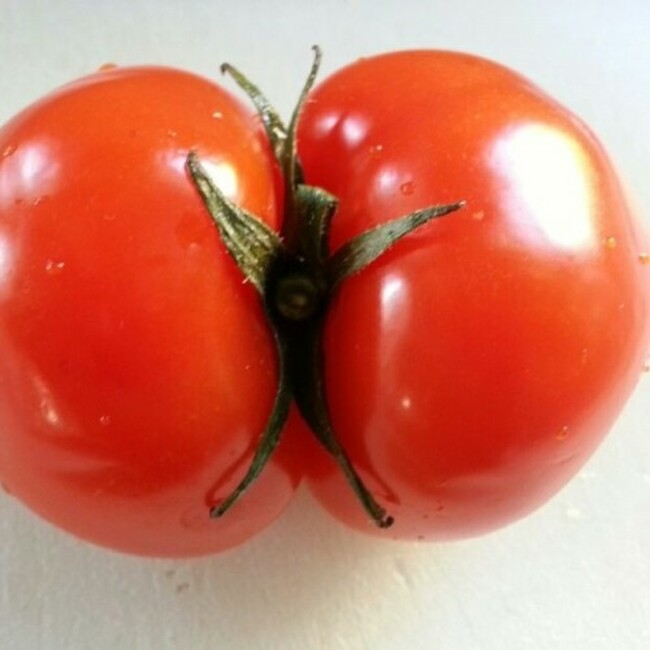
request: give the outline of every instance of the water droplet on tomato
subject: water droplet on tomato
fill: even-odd
[[[46,272],[51,275],[55,275],[59,274],[63,271],[65,266],[65,262],[61,261],[56,261],[49,258],[46,263],[45,268]]]
[[[167,131],[167,135],[172,138],[176,138],[178,134],[177,131],[171,129]]]
[[[32,202],[32,205],[35,206],[41,205],[47,198],[48,197],[44,195],[36,197]]]
[[[2,153],[2,158],[6,158],[9,157],[15,153],[17,149],[16,145],[14,145],[10,144],[5,147]]]
[[[555,438],[560,441],[564,440],[568,437],[569,433],[569,430],[568,426],[564,426],[556,433]]]
[[[611,236],[605,240],[605,244],[608,249],[612,249],[616,248],[617,244],[617,241],[615,237]]]
[[[375,156],[379,155],[383,150],[383,145],[379,144],[370,147],[370,155]]]
[[[646,253],[640,253],[638,257],[641,264],[646,265],[650,264],[650,254]]]
[[[212,117],[215,119],[219,120],[223,118],[223,116],[222,112],[218,111],[216,111],[212,113]]]
[[[103,64],[98,68],[98,72],[105,72],[113,70],[117,68],[117,64],[109,62]]]
[[[400,404],[403,410],[407,410],[411,409],[412,405],[412,401],[410,397],[409,396],[405,396],[400,400]]]
[[[400,192],[405,195],[412,195],[415,189],[415,185],[412,181],[408,181],[400,185]]]
[[[104,414],[106,415],[101,415],[99,418],[99,423],[103,426],[109,426],[111,423],[111,417],[112,416]]]

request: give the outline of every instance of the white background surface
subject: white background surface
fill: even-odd
[[[302,493],[278,523],[243,548],[207,559],[188,561],[149,561],[116,555],[81,543],[43,524],[10,498],[0,493],[0,649],[5,650],[363,650],[490,650],[640,650],[650,648],[650,380],[647,374],[611,435],[579,477],[542,510],[520,523],[488,537],[452,545],[424,546],[380,542],[343,530]],[[291,109],[310,60],[309,46],[317,42],[325,49],[324,74],[362,55],[399,48],[432,47],[459,49],[486,55],[523,72],[582,116],[597,131],[643,206],[650,206],[650,2],[644,0],[487,1],[339,0],[264,2],[106,0],[0,0],[0,123],[52,87],[106,64],[166,63],[216,77],[222,60],[233,61],[266,89],[285,115]]]

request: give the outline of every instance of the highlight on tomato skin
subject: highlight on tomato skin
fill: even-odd
[[[306,479],[317,500],[338,519],[358,530],[394,538],[444,540],[482,534],[515,521],[542,505],[575,475],[608,432],[640,377],[649,346],[650,276],[647,241],[640,236],[610,160],[593,134],[575,116],[520,75],[484,59],[452,52],[413,50],[362,59],[333,74],[312,91],[299,123],[298,146],[306,181],[335,195],[340,203],[330,231],[333,250],[366,229],[427,205],[466,200],[465,210],[432,223],[401,241],[377,263],[346,281],[332,301],[325,331],[326,390],[334,428],[351,460],[373,494],[396,519],[388,533],[373,527],[356,503],[334,462],[314,444]]]
[[[244,542],[272,522],[286,506],[300,481],[300,452],[290,432],[234,516],[211,521],[208,509],[229,494],[246,470],[277,390],[275,346],[259,300],[227,255],[184,168],[188,150],[195,149],[225,194],[274,228],[281,226],[282,197],[277,165],[258,120],[231,95],[213,83],[191,74],[164,68],[114,68],[66,85],[23,111],[0,129],[0,476],[7,489],[45,519],[87,540],[122,551],[153,556],[188,556],[216,552]]]

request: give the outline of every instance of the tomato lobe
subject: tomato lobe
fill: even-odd
[[[445,52],[406,52],[367,59],[339,71],[314,90],[300,123],[299,152],[307,181],[333,193],[341,201],[332,225],[331,244],[334,249],[364,230],[426,206],[467,200],[466,208],[410,234],[377,262],[344,284],[331,305],[325,332],[326,383],[333,424],[346,450],[371,489],[395,517],[394,536],[445,539],[485,532],[523,516],[552,496],[590,456],[615,419],[637,381],[648,344],[648,270],[638,260],[646,246],[635,231],[631,214],[609,160],[592,134],[574,116],[518,75],[482,59]],[[344,494],[346,487],[330,460],[316,450],[310,483],[316,495],[335,516],[360,529],[370,529],[363,515]]]
[[[295,452],[283,445],[236,517],[211,522],[207,510],[231,491],[246,469],[277,390],[275,346],[258,299],[229,258],[187,174],[184,163],[189,149],[197,150],[225,194],[277,229],[280,200],[276,164],[256,121],[230,95],[200,77],[164,68],[117,68],[68,85],[21,113],[0,131],[0,339],[3,352],[0,364],[0,474],[13,492],[43,516],[87,539],[122,550],[151,555],[195,555],[227,548],[251,536],[280,513],[299,480]]]

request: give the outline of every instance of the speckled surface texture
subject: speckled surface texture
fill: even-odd
[[[608,440],[575,480],[547,506],[524,521],[491,536],[457,544],[432,546],[381,542],[349,532],[323,514],[307,494],[302,492],[279,522],[248,545],[217,557],[188,561],[150,561],[116,555],[81,543],[43,524],[8,496],[0,492],[0,649],[5,650],[419,650],[643,650],[650,645],[650,376],[646,374]],[[641,206],[650,205],[650,82],[650,4],[647,0],[546,2],[369,0],[303,2],[139,0],[100,2],[76,0],[0,0],[0,123],[49,89],[105,64],[165,63],[216,76],[221,61],[233,61],[266,89],[285,115],[290,109],[309,63],[309,45],[319,43],[325,51],[323,75],[362,55],[393,49],[436,47],[465,50],[493,58],[523,72],[583,117],[601,137]],[[644,206],[644,219],[650,228],[650,210]]]

